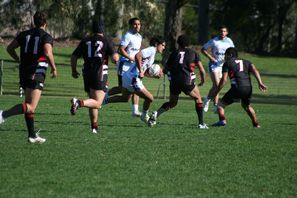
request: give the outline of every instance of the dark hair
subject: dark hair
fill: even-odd
[[[97,20],[93,20],[92,27],[93,33],[104,33],[104,25],[102,21]]]
[[[185,47],[189,46],[190,41],[189,40],[188,36],[184,35],[180,35],[177,40],[178,45],[181,47]]]
[[[150,41],[150,46],[155,46],[163,43],[166,41],[162,38],[164,37],[159,36],[155,36],[151,38]]]
[[[228,31],[228,27],[226,25],[223,25],[219,26],[218,30],[220,30],[224,28]]]
[[[129,19],[129,22],[128,22],[130,26],[133,25],[134,21],[138,20],[139,22],[140,20],[140,19],[136,17]]]
[[[45,25],[46,24],[47,16],[44,12],[38,11],[37,10],[33,17],[34,23],[36,27],[40,27]]]
[[[237,58],[238,56],[238,50],[237,52],[236,48],[233,47],[229,47],[225,52],[225,56],[227,56],[231,58]]]

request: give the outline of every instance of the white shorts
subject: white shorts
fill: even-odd
[[[129,92],[133,93],[137,91],[139,91],[144,88],[144,86],[141,80],[140,79],[140,78],[130,75],[130,73],[129,72],[125,72],[123,75],[122,82],[123,82],[122,86],[127,89],[128,89]]]
[[[222,65],[219,65],[215,63],[209,63],[208,67],[209,73],[219,73],[219,77],[221,78],[222,76]]]

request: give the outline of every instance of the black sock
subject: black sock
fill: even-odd
[[[199,124],[203,124],[204,123],[203,120],[203,103],[195,103],[196,112],[198,117],[199,123]]]
[[[26,126],[27,124],[28,136],[34,138],[36,137],[36,135],[34,129],[34,114],[32,113],[26,113],[25,116]]]

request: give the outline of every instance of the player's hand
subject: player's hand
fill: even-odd
[[[161,69],[158,76],[157,77],[158,79],[164,76],[163,70]]]
[[[139,72],[139,77],[141,80],[144,76],[144,71],[140,71],[142,72]]]
[[[52,74],[51,78],[56,78],[57,77],[57,73],[56,69],[53,70],[52,68],[51,73]]]
[[[72,71],[72,77],[74,78],[78,78],[80,75],[80,73],[75,70],[76,71]]]
[[[260,85],[259,83],[259,88],[262,92],[266,92],[267,88],[267,86],[265,84],[261,83]]]

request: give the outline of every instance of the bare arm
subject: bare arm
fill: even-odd
[[[50,43],[46,43],[44,46],[44,53],[47,58],[48,61],[51,67],[52,78],[56,78],[57,74],[56,67],[53,54],[53,49],[51,44]]]
[[[135,57],[130,56],[127,52],[126,49],[126,47],[124,46],[119,46],[118,51],[119,54],[127,58],[132,61],[135,61]]]
[[[208,56],[209,61],[214,63],[218,61],[209,53],[208,52],[206,49],[202,48],[201,51],[202,55],[203,53],[207,58]]]
[[[78,78],[80,74],[77,70],[77,62],[78,58],[77,56],[72,54],[71,58],[71,62],[72,76],[74,78]]]
[[[142,56],[143,58],[141,51],[139,52],[135,55],[135,59],[136,65],[139,71],[139,77],[142,78],[144,77],[144,72],[142,68]]]
[[[252,69],[251,67],[252,72],[254,75],[258,83],[258,86],[261,91],[265,92],[267,90],[267,86],[262,82],[261,77],[259,72],[254,64],[252,64]]]
[[[7,47],[7,51],[12,58],[17,62],[20,63],[20,61],[19,57],[16,52],[15,49],[19,47],[19,43],[14,39]]]
[[[201,80],[200,81],[199,86],[202,86],[204,84],[206,76],[206,73],[202,64],[200,60],[197,65],[198,69],[199,69],[200,77]]]

